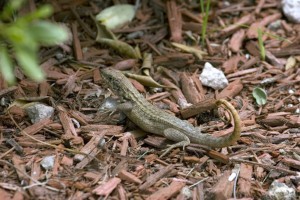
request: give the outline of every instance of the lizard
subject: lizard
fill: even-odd
[[[230,146],[240,138],[241,126],[241,122],[238,114],[234,107],[227,101],[223,99],[216,100],[216,105],[225,107],[231,114],[234,122],[234,129],[232,133],[223,137],[215,137],[211,135],[201,133],[201,128],[195,127],[186,120],[182,120],[173,115],[166,112],[153,105],[145,99],[143,95],[137,91],[130,81],[121,71],[111,68],[105,68],[101,70],[101,75],[103,80],[114,93],[120,97],[123,102],[117,106],[117,110],[121,111],[135,124],[144,131],[158,135],[160,135],[176,143],[165,149],[160,157],[162,157],[175,148],[179,147],[183,147],[183,148],[191,143],[202,144],[214,148],[218,148]]]

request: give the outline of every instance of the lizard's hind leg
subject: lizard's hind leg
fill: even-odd
[[[167,128],[169,129],[164,130],[164,136],[168,139],[172,141],[178,142],[174,144],[169,146],[167,149],[163,150],[163,154],[160,157],[160,158],[164,156],[168,153],[173,149],[179,147],[183,147],[184,150],[184,147],[190,144],[190,141],[188,137],[184,134],[177,130],[172,128]]]

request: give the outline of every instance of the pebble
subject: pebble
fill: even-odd
[[[295,189],[292,188],[287,186],[286,184],[277,181],[273,181],[273,183],[271,185],[267,195],[269,198],[279,200],[291,200],[296,199],[296,194]]]
[[[226,87],[228,85],[228,81],[222,71],[213,67],[210,63],[206,62],[204,66],[204,68],[199,78],[203,85],[206,86],[210,87],[216,90],[222,89]]]
[[[53,115],[54,111],[54,108],[43,104],[41,103],[34,103],[26,108],[25,110],[31,120],[32,123],[35,123],[47,118],[49,118]]]
[[[282,0],[282,9],[284,14],[290,22],[300,23],[300,0]]]
[[[55,159],[55,158],[54,154],[53,156],[48,156],[44,158],[43,159],[40,164],[41,164],[41,165],[45,170],[49,170],[53,168]]]

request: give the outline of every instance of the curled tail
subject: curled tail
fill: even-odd
[[[228,111],[229,111],[233,119],[234,123],[234,128],[233,132],[229,135],[222,137],[214,137],[210,135],[206,134],[201,135],[202,139],[201,138],[203,144],[207,146],[214,147],[218,148],[225,147],[229,146],[233,144],[240,138],[241,128],[241,121],[239,116],[236,110],[229,102],[224,99],[221,99],[216,101],[216,105],[219,107],[222,106]]]

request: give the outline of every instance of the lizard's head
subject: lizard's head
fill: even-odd
[[[101,69],[101,74],[104,81],[111,86],[111,84],[118,82],[122,79],[122,76],[124,76],[120,71],[110,68],[104,68],[106,69]]]
[[[109,88],[113,90],[113,92],[117,93],[118,94],[125,94],[126,92],[126,87],[122,87],[122,85],[131,85],[130,81],[118,70],[110,68],[106,68],[101,70],[101,74],[103,79],[106,84],[108,84]]]

